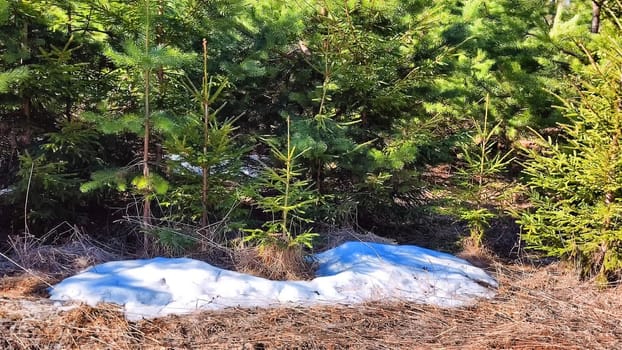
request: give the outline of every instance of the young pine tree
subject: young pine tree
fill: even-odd
[[[568,260],[574,263],[584,277],[596,277],[599,285],[622,277],[622,153],[620,147],[622,135],[622,35],[622,26],[618,17],[601,24],[601,34],[594,34],[591,50],[579,43],[589,64],[579,67],[579,79],[576,83],[576,98],[564,100],[564,111],[570,122],[561,126],[565,140],[557,143],[542,138],[542,151],[530,150],[525,171],[531,191],[532,210],[522,214],[519,221],[524,228],[523,238],[530,248],[542,251],[548,255]]]
[[[313,190],[311,182],[302,178],[303,170],[297,163],[306,150],[298,151],[291,142],[290,133],[290,118],[287,116],[287,129],[285,150],[281,151],[273,142],[267,141],[270,147],[276,162],[282,165],[278,167],[264,166],[264,170],[258,179],[260,191],[267,191],[271,193],[258,193],[256,202],[258,207],[267,214],[272,215],[272,220],[268,221],[260,228],[245,230],[248,234],[244,240],[248,242],[254,242],[257,246],[257,255],[260,264],[253,269],[266,277],[277,279],[283,279],[307,277],[310,263],[304,258],[303,247],[312,248],[313,240],[319,235],[308,230],[304,230],[300,228],[313,222],[305,217],[305,212],[318,202],[317,193]]]
[[[136,191],[142,195],[143,199],[142,228],[146,229],[151,225],[152,217],[151,202],[156,194],[164,194],[168,188],[168,184],[164,178],[153,172],[150,162],[152,139],[156,130],[163,134],[176,128],[169,112],[154,109],[154,90],[161,93],[166,69],[171,70],[182,66],[194,57],[164,43],[161,38],[162,24],[165,20],[162,16],[162,1],[143,0],[138,7],[140,11],[134,14],[140,18],[141,34],[137,40],[129,40],[124,43],[122,53],[110,47],[104,53],[117,66],[126,79],[140,87],[131,98],[139,101],[143,109],[135,113],[127,113],[118,116],[114,111],[105,111],[102,115],[84,114],[86,118],[95,121],[103,133],[117,133],[132,132],[142,139],[141,166],[141,175],[135,176],[131,181]],[[109,169],[93,174],[92,181],[83,185],[82,190],[87,191],[108,183],[114,183],[121,189],[116,180],[121,172]],[[149,237],[145,234],[143,247],[145,254],[151,246]]]
[[[494,135],[498,133],[500,122],[492,127],[489,126],[488,110],[490,103],[490,96],[486,94],[484,119],[480,121],[472,120],[476,131],[470,136],[471,142],[462,146],[461,154],[466,166],[458,171],[461,184],[466,190],[467,196],[473,206],[464,210],[461,214],[461,219],[465,221],[470,232],[469,243],[479,249],[483,242],[485,231],[490,227],[490,221],[497,217],[496,213],[485,206],[492,200],[487,193],[489,185],[488,181],[502,174],[513,159],[510,152],[502,153],[495,149]]]
[[[219,114],[227,103],[219,101],[224,90],[230,85],[227,79],[209,74],[208,69],[208,53],[207,40],[203,38],[203,65],[201,86],[197,86],[188,76],[183,82],[186,92],[193,97],[194,104],[179,123],[178,128],[165,139],[164,147],[172,156],[167,163],[170,170],[170,178],[176,184],[166,199],[166,206],[171,208],[170,219],[198,221],[203,229],[231,214],[231,209],[237,205],[236,189],[243,180],[242,163],[243,155],[248,151],[248,147],[242,146],[237,138],[237,122],[240,116],[222,118]]]

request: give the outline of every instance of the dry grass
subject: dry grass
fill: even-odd
[[[371,303],[355,306],[255,309],[231,309],[133,322],[127,322],[118,306],[103,303],[97,306],[57,307],[47,299],[46,283],[56,283],[59,274],[34,272],[0,278],[0,349],[325,349],[622,349],[622,286],[599,291],[593,283],[578,281],[575,275],[555,264],[542,267],[520,264],[506,264],[485,251],[467,244],[460,256],[487,268],[498,278],[501,286],[496,297],[466,308],[446,309],[408,303]],[[16,259],[29,267],[45,267],[44,271],[67,271],[60,265],[67,264],[72,271],[81,266],[81,258],[96,263],[112,257],[98,251],[94,243],[83,238],[72,245],[48,246],[29,241],[14,241],[25,250],[16,253]],[[264,251],[263,266],[273,266],[276,271],[291,271],[293,257],[284,252]],[[369,236],[353,236],[354,232],[345,230],[330,235],[333,240],[327,246],[337,245],[346,240],[370,240]],[[262,253],[256,251],[249,255],[251,263]],[[274,271],[263,271],[269,275]]]
[[[306,259],[301,247],[297,246],[289,247],[282,247],[275,245],[267,245],[265,246],[242,248],[237,249],[234,254],[235,257],[234,262],[237,271],[248,274],[275,280],[308,280],[313,278],[315,269],[313,263]]]
[[[475,241],[472,237],[465,237],[461,242],[461,251],[456,255],[459,257],[468,261],[473,265],[482,268],[487,268],[493,264],[496,258],[493,252],[488,248],[484,245]]]
[[[42,237],[36,237],[32,235],[25,235],[8,237],[13,255],[12,260],[23,269],[55,274],[71,274],[93,265],[114,260],[119,260],[122,254],[113,252],[114,250],[100,242],[96,241],[81,231],[77,227],[66,224],[62,224]],[[53,237],[66,237],[63,243],[56,242]],[[62,228],[66,229],[62,233],[58,230]]]
[[[134,349],[142,340],[142,335],[136,327],[125,320],[122,313],[118,311],[118,306],[112,305],[101,305],[96,308],[82,306],[56,314],[46,313],[43,318],[39,315],[28,315],[24,317],[6,312],[4,317],[0,317],[0,331],[4,339],[0,340],[0,348],[5,349],[37,349],[44,348],[77,349],[87,348],[102,349]],[[21,302],[13,305],[23,308],[27,303]]]
[[[341,229],[332,231],[323,235],[324,241],[315,245],[320,251],[330,249],[349,241],[366,242],[389,244],[393,245],[398,243],[395,240],[379,236],[371,232],[358,232],[352,228],[341,228]]]
[[[313,278],[316,267],[315,264],[305,257],[307,255],[301,247],[281,247],[277,245],[270,245],[258,247],[246,247],[240,244],[233,252],[233,256],[234,268],[238,271],[249,274],[274,280],[308,280]],[[394,240],[378,236],[370,232],[366,233],[358,233],[354,229],[344,228],[327,233],[323,235],[324,240],[320,242],[315,246],[321,250],[330,249],[348,241],[375,242],[390,244],[397,244]]]
[[[26,296],[29,297],[48,297],[47,288],[54,283],[58,282],[60,280],[52,275],[40,273],[28,274],[29,273],[18,275],[0,277],[0,296],[7,298],[18,298]]]
[[[126,321],[114,305],[101,305],[96,308],[85,306],[62,312],[50,312],[51,306],[42,300],[37,301],[47,312],[43,318],[24,311],[24,298],[17,299],[0,296],[0,349],[52,348],[73,349],[306,349],[616,349],[622,348],[622,297],[620,287],[598,291],[590,282],[582,282],[556,265],[538,268],[493,262],[493,267],[501,283],[498,297],[467,308],[445,309],[406,303],[373,303],[350,307],[283,308],[267,309],[231,309],[218,312],[207,312],[186,316],[173,316],[134,323]]]

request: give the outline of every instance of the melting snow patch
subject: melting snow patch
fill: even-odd
[[[170,259],[166,258],[110,262],[95,266],[59,283],[51,291],[51,300],[77,300],[93,305],[103,301],[123,305],[127,319],[131,320],[192,312],[198,310],[214,310],[229,307],[272,307],[282,305],[354,304],[368,301],[387,300],[398,300],[437,305],[443,307],[454,307],[471,304],[478,298],[492,298],[498,283],[484,271],[455,256],[414,246],[399,246],[360,242],[348,242],[340,246],[316,255],[319,266],[316,278],[310,281],[273,281],[215,267],[204,262],[185,258]]]
[[[10,188],[3,188],[5,189],[0,189],[0,196],[1,196],[12,193],[13,191],[14,193],[14,189]]]

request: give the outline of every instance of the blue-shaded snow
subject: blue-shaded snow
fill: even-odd
[[[467,262],[451,255],[414,246],[401,246],[359,242],[349,242],[315,256],[319,264],[316,278],[310,281],[273,281],[215,267],[204,262],[186,258],[169,259],[161,258],[109,262],[95,266],[56,285],[50,292],[52,300],[77,300],[93,305],[103,301],[123,305],[127,317],[131,319],[186,313],[196,310],[210,310],[236,306],[249,307],[270,307],[280,305],[351,304],[376,300],[402,300],[448,307],[459,306],[472,303],[478,298],[488,298],[494,296],[497,282],[484,271],[471,265]]]
[[[316,275],[321,276],[335,275],[356,266],[357,271],[363,272],[367,271],[371,272],[375,269],[375,265],[379,260],[395,266],[399,266],[409,269],[418,269],[432,273],[455,274],[461,275],[496,288],[498,283],[481,269],[473,266],[464,260],[449,254],[411,245],[392,245],[364,242],[347,242],[337,247],[316,255],[319,266]]]

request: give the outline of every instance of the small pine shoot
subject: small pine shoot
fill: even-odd
[[[500,174],[505,171],[508,165],[513,159],[510,152],[504,153],[497,152],[494,148],[495,144],[493,138],[497,132],[499,124],[489,129],[488,124],[488,110],[490,102],[489,94],[485,100],[485,110],[483,122],[474,121],[475,133],[471,137],[470,143],[462,146],[462,157],[467,166],[459,170],[459,174],[463,187],[467,189],[470,198],[474,203],[474,208],[465,209],[461,215],[461,219],[466,221],[470,234],[469,240],[476,247],[481,247],[485,232],[489,228],[491,220],[498,216],[484,205],[486,201],[486,180]]]
[[[275,160],[282,164],[282,168],[272,168],[266,165],[260,179],[260,188],[274,192],[274,195],[259,195],[257,206],[265,212],[273,215],[273,220],[265,223],[261,229],[246,230],[250,234],[246,237],[246,241],[256,241],[260,246],[267,245],[276,245],[287,247],[305,246],[312,249],[312,240],[319,235],[308,231],[296,233],[296,225],[310,223],[304,216],[305,212],[310,206],[316,204],[318,200],[309,180],[299,178],[302,174],[302,169],[298,166],[297,161],[306,151],[299,151],[291,144],[290,135],[290,118],[287,117],[287,140],[286,149],[282,151],[272,142],[267,141]]]

